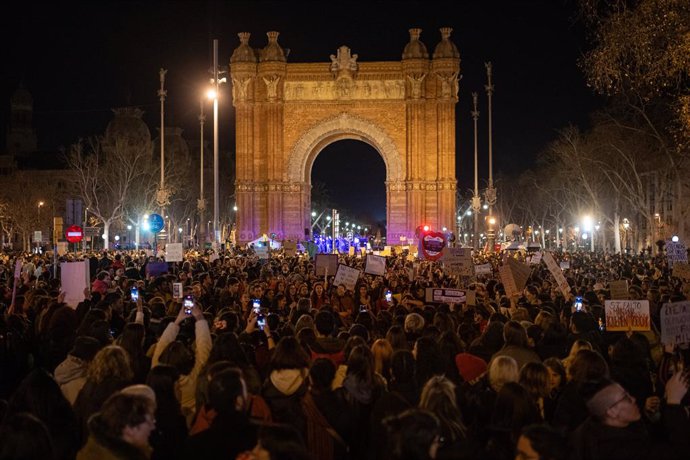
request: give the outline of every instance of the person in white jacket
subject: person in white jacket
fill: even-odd
[[[168,347],[172,347],[165,355],[172,353],[189,354],[189,350],[180,342],[175,341],[180,330],[180,325],[183,321],[191,316],[195,321],[195,343],[194,364],[188,373],[181,371],[181,375],[178,381],[182,411],[186,418],[188,425],[191,425],[194,416],[196,405],[195,399],[196,381],[209,356],[212,345],[212,341],[207,321],[197,303],[195,302],[190,314],[187,314],[182,306],[174,322],[169,324],[156,345],[152,361],[152,368],[162,362],[170,364],[168,355],[161,361],[161,357]]]

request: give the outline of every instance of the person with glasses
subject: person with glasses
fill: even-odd
[[[688,437],[690,430],[690,419],[681,402],[688,390],[688,376],[678,371],[667,383],[665,390],[665,403],[662,413],[664,439],[656,439],[650,436],[635,398],[629,394],[627,390],[618,383],[608,379],[584,383],[581,388],[590,417],[573,434],[573,459],[578,460],[656,459],[661,460],[687,459],[690,448]]]

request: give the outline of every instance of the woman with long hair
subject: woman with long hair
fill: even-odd
[[[372,344],[371,349],[374,360],[374,371],[385,379],[387,383],[390,379],[390,364],[393,353],[393,349],[390,343],[385,339],[378,339]]]
[[[432,413],[440,420],[441,434],[445,441],[443,445],[439,447],[438,458],[469,458],[475,453],[475,449],[468,439],[468,431],[463,422],[460,410],[457,405],[455,392],[456,386],[452,381],[442,376],[433,376],[426,384],[422,390],[419,404],[419,408],[427,410]]]
[[[549,374],[545,365],[541,363],[526,363],[520,371],[519,383],[526,389],[538,406],[542,419],[545,419],[545,401],[549,394]]]
[[[352,448],[352,458],[366,458],[371,447],[370,438],[371,430],[369,429],[372,410],[375,404],[385,390],[385,385],[382,378],[375,373],[373,355],[370,349],[366,346],[357,345],[353,348],[347,359],[347,373],[342,386],[337,391],[354,415],[354,423],[355,429],[352,439],[348,440]]]
[[[146,355],[143,347],[145,342],[146,337],[144,325],[139,323],[128,323],[125,326],[119,338],[117,339],[116,344],[122,347],[128,353],[132,370],[134,374],[134,383],[143,383],[150,368],[150,364],[151,360]]]
[[[489,441],[486,447],[484,458],[495,460],[513,460],[517,441],[524,427],[541,421],[538,409],[528,391],[516,382],[508,382],[502,387],[497,396],[489,425]]]
[[[75,412],[85,428],[90,416],[99,410],[104,402],[114,393],[131,384],[134,376],[128,354],[121,346],[111,345],[100,350],[96,355],[87,370],[87,379],[74,404]]]

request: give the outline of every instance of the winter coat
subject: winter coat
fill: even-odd
[[[105,431],[100,415],[95,415],[89,422],[88,426],[90,435],[86,444],[78,453],[76,459],[79,460],[148,460],[151,456],[151,449],[144,451],[120,439],[109,436]]]
[[[232,460],[240,453],[254,448],[257,442],[258,425],[254,424],[244,413],[233,412],[228,414],[218,414],[214,419],[210,428],[188,438],[183,459]]]
[[[293,425],[302,434],[304,434],[305,425],[303,412],[301,406],[301,399],[306,394],[307,388],[307,383],[306,378],[308,374],[308,369],[284,369],[272,371],[265,383],[263,388],[262,395],[270,408],[273,420],[279,423],[287,423]]]
[[[572,451],[571,460],[677,460],[686,459],[690,450],[690,442],[687,437],[690,430],[690,422],[684,409],[681,405],[665,406],[662,419],[668,440],[657,442],[651,439],[642,420],[623,428],[607,426],[589,418],[572,434]]]

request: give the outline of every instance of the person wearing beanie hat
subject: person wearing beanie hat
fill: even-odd
[[[92,337],[84,336],[80,336],[75,339],[74,345],[72,349],[65,360],[57,366],[54,373],[54,377],[66,399],[73,405],[78,395],[86,381],[86,376],[88,365],[96,354],[103,346],[100,341]]]
[[[486,373],[488,367],[486,361],[469,353],[459,353],[455,358],[456,366],[460,375],[464,381],[470,384],[473,384]]]

